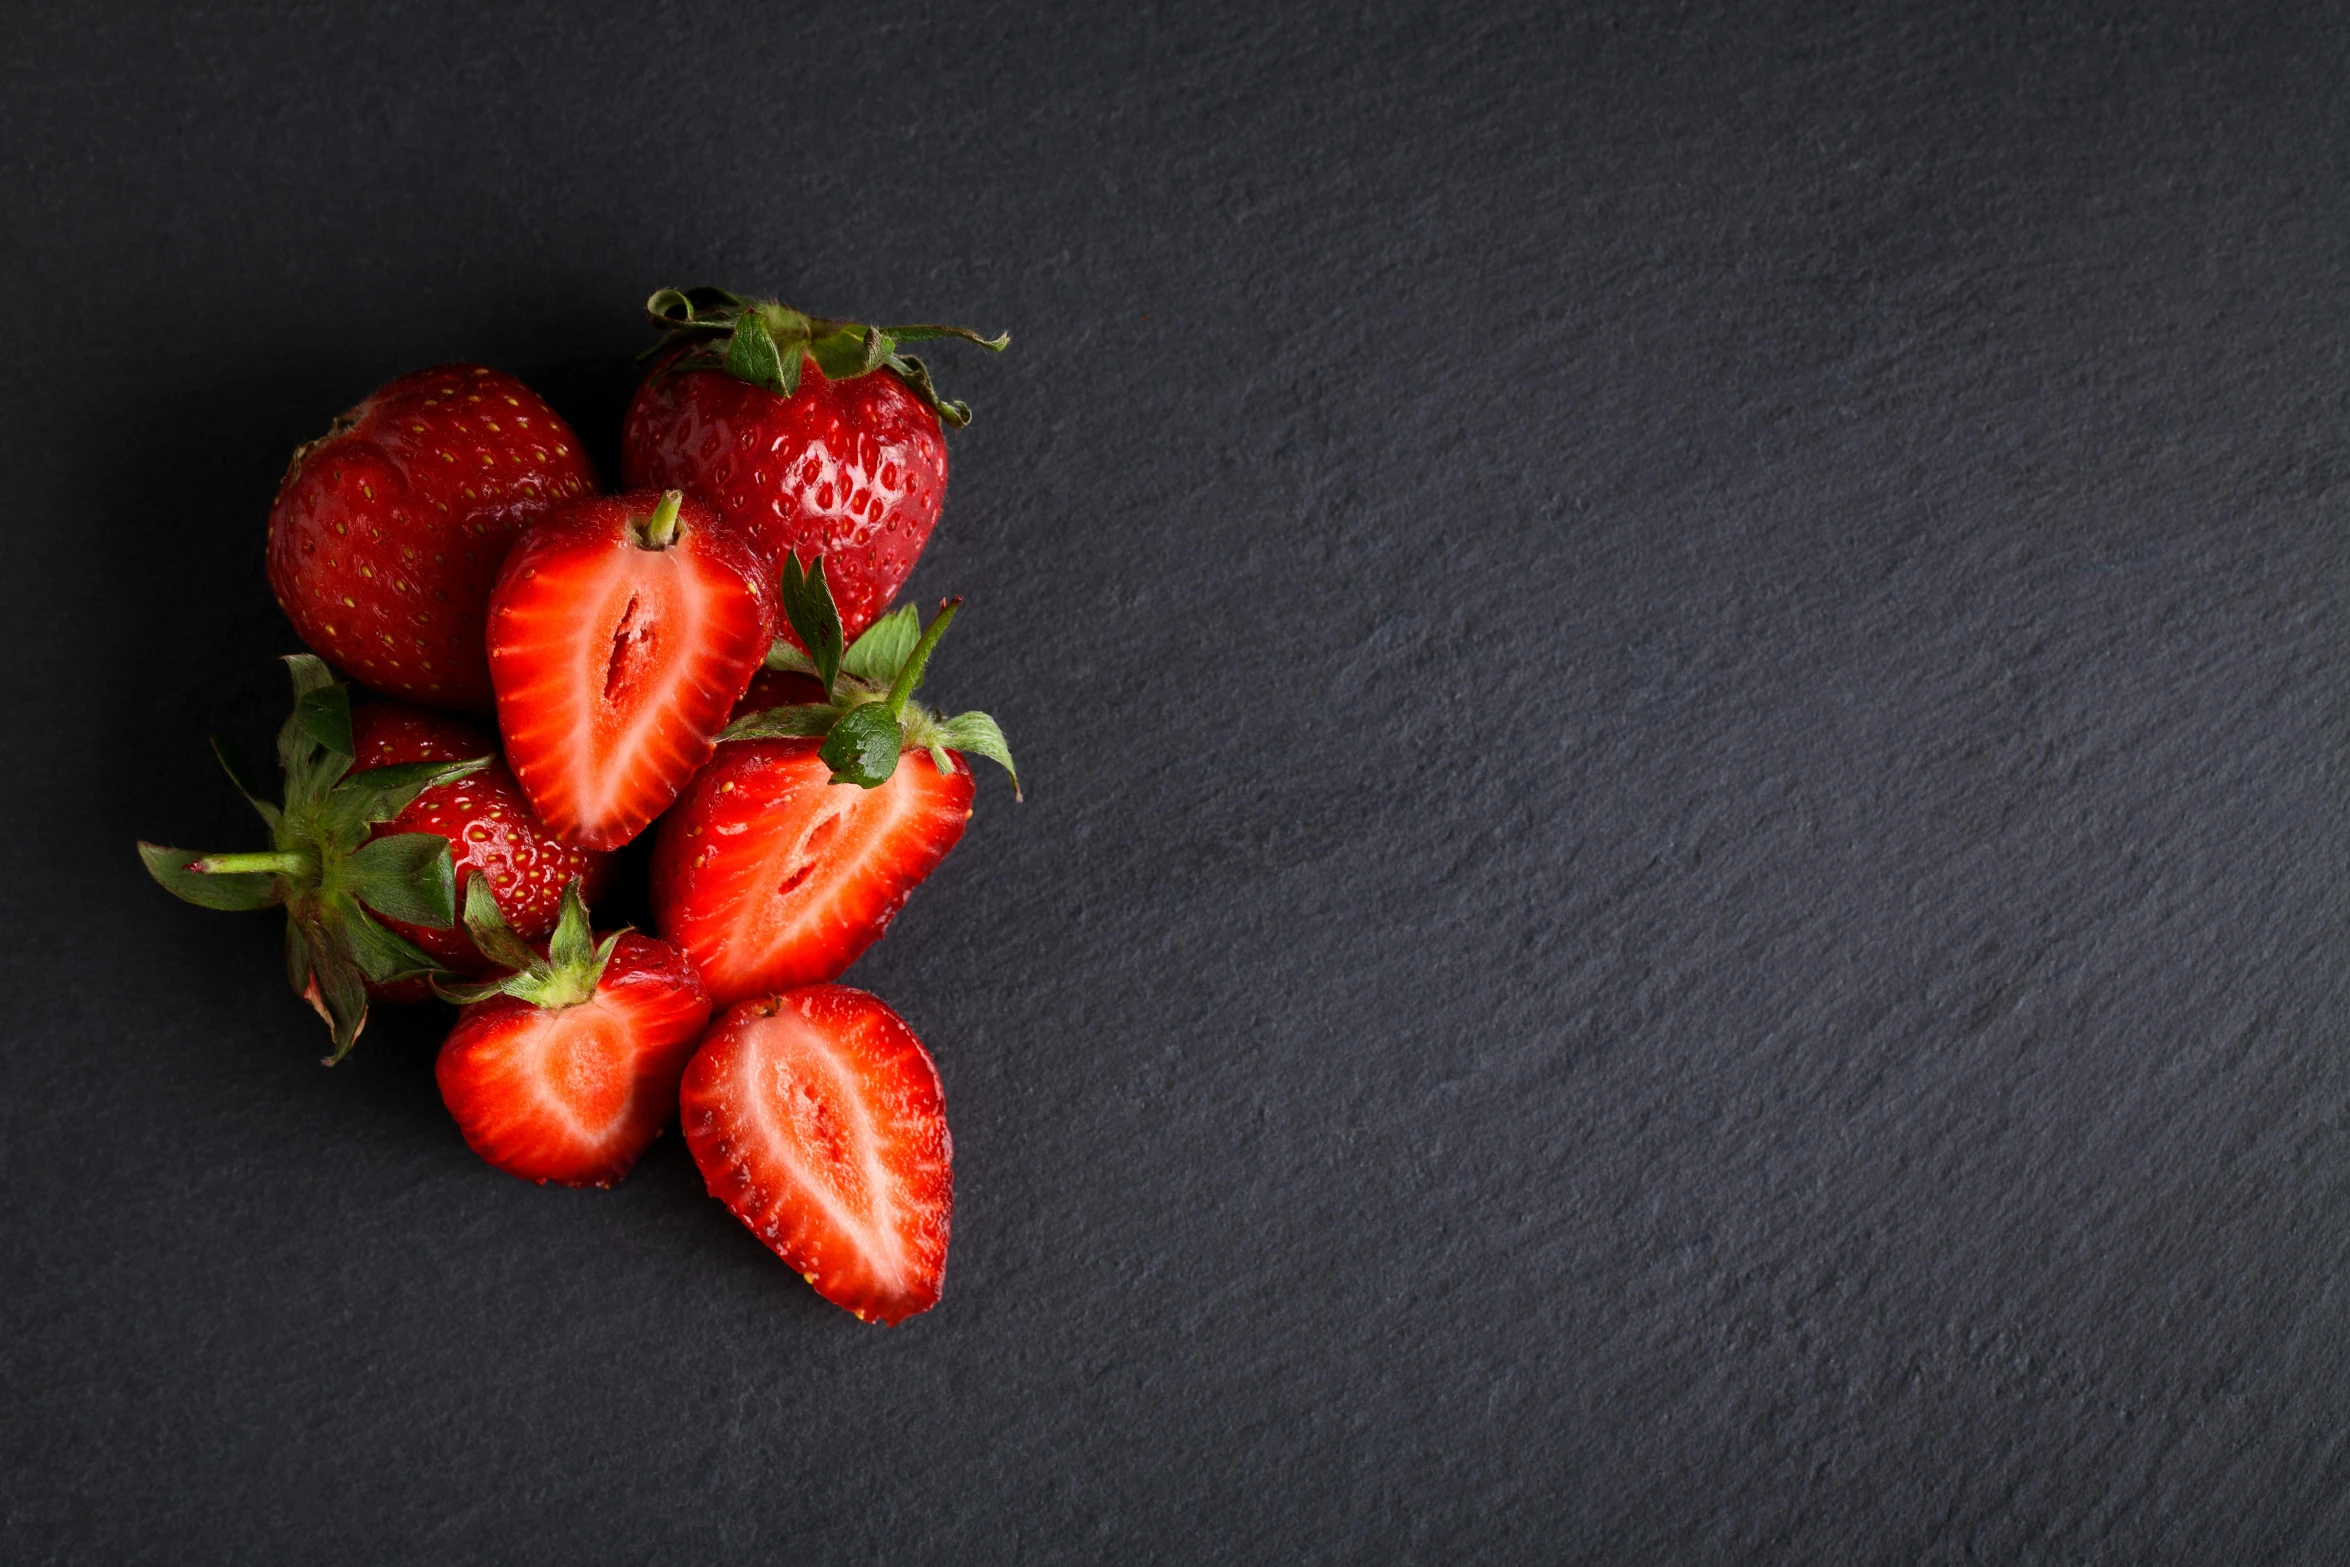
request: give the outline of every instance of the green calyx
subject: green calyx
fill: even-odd
[[[354,771],[349,691],[311,654],[288,656],[296,704],[277,740],[284,781],[281,804],[267,801],[215,740],[221,766],[269,827],[273,842],[268,851],[206,855],[140,842],[138,851],[151,876],[168,891],[200,907],[240,911],[283,905],[288,915],[286,946],[289,983],[325,1019],[334,1040],[329,1065],[348,1054],[368,1018],[367,986],[444,972],[433,959],[380,923],[376,915],[431,929],[454,925],[454,868],[447,839],[426,832],[369,838],[375,826],[396,817],[427,788],[479,771],[491,759],[411,763]]]
[[[548,1011],[584,1004],[593,997],[623,931],[595,942],[579,881],[573,881],[563,895],[558,922],[543,956],[517,936],[505,922],[485,878],[477,875],[468,883],[464,917],[466,927],[479,951],[510,972],[488,980],[463,984],[435,979],[432,987],[444,1000],[463,1005],[506,994]]]
[[[964,428],[972,418],[969,404],[940,397],[922,360],[899,351],[905,342],[956,337],[999,352],[1009,344],[1009,334],[988,338],[968,328],[931,324],[909,324],[884,327],[809,315],[771,300],[757,300],[712,287],[662,288],[648,298],[646,310],[664,337],[643,357],[652,358],[683,345],[687,351],[670,364],[669,371],[712,367],[788,398],[798,390],[804,359],[812,359],[827,380],[847,380],[884,369],[898,375],[948,428]]]
[[[924,752],[942,774],[954,770],[950,751],[984,756],[1000,764],[1012,778],[1016,799],[1023,797],[1018,775],[999,724],[982,711],[945,716],[912,699],[936,647],[960,607],[961,599],[947,599],[926,628],[912,605],[903,605],[879,618],[844,650],[841,624],[825,578],[822,557],[804,573],[795,555],[786,554],[782,574],[783,604],[791,626],[804,648],[778,638],[765,659],[768,669],[812,675],[824,689],[825,702],[784,706],[746,715],[721,732],[720,740],[796,737],[824,739],[819,756],[832,770],[831,782],[874,788],[888,781],[905,751]]]

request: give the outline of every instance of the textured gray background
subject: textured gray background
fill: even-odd
[[[2350,1085],[2341,882],[2350,114],[2341,8],[1449,6],[643,8],[388,5],[131,13],[13,6],[0,24],[0,137],[13,372],[0,387],[0,513],[9,519],[0,1127],[0,1556],[10,1560],[816,1560],[2339,1561],[2350,1551]],[[1013,352],[934,356],[978,411],[917,589],[968,595],[935,688],[1002,717],[1035,788],[1023,808],[990,778],[969,837],[852,977],[900,1007],[940,1060],[959,1161],[946,1302],[895,1333],[826,1307],[706,1196],[674,1136],[611,1194],[534,1190],[474,1161],[442,1113],[427,1068],[446,1013],[387,1016],[337,1071],[277,972],[273,921],[197,913],[145,883],[131,839],[240,846],[257,831],[206,758],[204,734],[266,739],[291,642],[260,576],[263,513],[289,448],[390,373],[465,356],[533,378],[608,452],[652,285],[766,287],[811,307],[1011,329]]]

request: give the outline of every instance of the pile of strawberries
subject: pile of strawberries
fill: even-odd
[[[468,1144],[495,1167],[538,1183],[607,1186],[625,1175],[675,1112],[711,1192],[824,1296],[867,1320],[898,1323],[940,1298],[952,1209],[951,1146],[936,1067],[908,1025],[877,997],[835,983],[963,835],[975,792],[969,756],[1014,767],[998,725],[984,713],[940,714],[914,698],[958,600],[924,625],[912,605],[887,610],[937,522],[948,473],[943,429],[969,422],[902,345],[944,336],[1004,347],[961,328],[843,323],[713,289],[661,290],[647,304],[663,334],[623,426],[623,494],[602,495],[571,427],[519,380],[477,365],[442,366],[392,380],[295,453],[269,517],[268,581],[310,653],[290,655],[295,707],[277,739],[283,796],[272,804],[222,750],[222,764],[271,829],[268,851],[203,855],[141,843],[146,868],[168,891],[208,909],[284,908],[289,981],[328,1024],[338,1061],[361,1035],[371,1002],[444,998],[461,1008],[436,1062],[438,1087]],[[650,830],[654,936],[591,927],[618,849]],[[498,740],[447,712],[495,714]]]

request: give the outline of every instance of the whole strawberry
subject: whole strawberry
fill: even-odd
[[[171,893],[199,906],[225,910],[286,909],[288,980],[329,1024],[337,1061],[351,1048],[367,1019],[369,996],[418,1000],[427,980],[492,966],[463,933],[453,930],[459,879],[484,882],[517,925],[543,932],[552,926],[565,883],[600,873],[598,858],[561,844],[538,825],[484,738],[418,710],[384,704],[352,711],[348,691],[314,655],[289,656],[296,707],[277,738],[284,783],[281,804],[266,801],[221,752],[221,763],[271,830],[271,849],[208,856],[142,842],[139,851],[150,874]]]
[[[352,709],[353,765],[359,769],[422,761],[450,761],[490,755],[489,765],[467,776],[428,788],[378,832],[423,832],[444,838],[451,847],[456,905],[463,908],[470,884],[479,878],[491,889],[503,920],[524,940],[545,940],[558,922],[565,888],[578,880],[588,898],[597,897],[608,870],[608,855],[574,846],[555,836],[534,812],[492,739],[466,725],[436,713],[395,703],[365,703]],[[462,924],[436,929],[387,918],[384,923],[454,974],[476,974],[495,966]],[[403,990],[378,991],[392,999],[423,999],[427,986],[419,979]]]
[[[594,489],[594,476],[573,432],[556,412],[518,380],[485,367],[458,364],[412,373],[390,382],[335,420],[330,432],[296,451],[270,513],[267,574],[278,601],[303,641],[338,669],[380,691],[437,706],[486,711],[493,705],[482,635],[490,590],[508,547],[524,525],[559,502]]]
[[[752,540],[773,571],[787,552],[827,560],[846,635],[855,637],[883,611],[906,579],[937,522],[948,478],[943,428],[969,424],[969,406],[940,398],[922,361],[898,351],[901,343],[956,336],[1000,351],[1009,337],[985,338],[967,329],[929,325],[878,327],[821,318],[713,288],[660,290],[648,302],[648,311],[667,334],[654,351],[656,365],[629,408],[623,431],[623,477],[630,489],[679,489],[714,506]]]
[[[289,655],[296,707],[278,735],[277,752],[285,776],[282,804],[266,802],[221,752],[222,765],[272,831],[273,847],[263,852],[202,855],[143,842],[137,846],[148,871],[165,889],[198,906],[236,911],[283,905],[288,917],[286,948],[289,981],[330,1026],[336,1061],[349,1051],[367,1020],[369,990],[436,973],[438,963],[382,921],[437,928],[453,924],[455,876],[448,840],[432,833],[379,833],[429,788],[480,772],[491,758],[415,761],[355,772],[349,693],[318,658]]]

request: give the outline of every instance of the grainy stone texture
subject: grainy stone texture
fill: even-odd
[[[2350,1030],[2344,1023],[2345,512],[2350,510],[2350,61],[2339,7],[1223,6],[975,5],[841,8],[429,5],[12,9],[0,24],[0,167],[14,371],[1,391],[8,1023],[0,1033],[0,1557],[12,1560],[2339,1562],[2350,1546]],[[427,1068],[445,1013],[385,1016],[342,1069],[281,983],[271,920],[198,914],[146,883],[130,841],[253,842],[202,738],[267,739],[291,641],[261,579],[262,518],[289,448],[397,370],[479,357],[541,385],[608,455],[655,283],[767,286],[811,307],[1011,329],[1009,355],[939,348],[941,381],[979,406],[918,591],[968,595],[934,687],[1002,717],[1034,788],[1021,808],[991,776],[969,837],[852,977],[902,1009],[940,1060],[956,1139],[959,1209],[945,1304],[894,1333],[826,1307],[706,1196],[675,1137],[611,1194],[534,1190],[474,1161],[440,1109]]]

